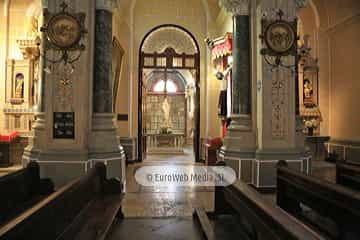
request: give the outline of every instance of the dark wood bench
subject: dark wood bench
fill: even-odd
[[[303,220],[315,229],[320,232],[327,235],[330,239],[360,239],[360,193],[345,187],[321,180],[315,178],[292,170],[288,168],[286,163],[282,161],[278,163],[277,172],[277,204],[286,211]],[[309,215],[303,214],[307,211],[313,213]]]
[[[360,165],[351,164],[346,162],[340,161],[339,160],[336,164],[336,183],[350,188],[355,190],[360,191]]]
[[[0,225],[3,224],[33,205],[40,200],[50,194],[54,191],[54,185],[50,179],[40,179],[39,166],[36,162],[30,162],[26,168],[17,171],[4,176],[0,178]]]
[[[58,239],[69,240],[73,239],[80,240],[104,239],[115,217],[122,217],[121,208],[121,201],[123,196],[121,183],[114,179],[106,180],[106,169],[103,163],[98,163],[94,168],[90,169],[88,173],[82,177],[66,185],[17,217],[7,224],[0,228],[0,240],[11,240],[40,239],[52,240]]]
[[[242,228],[243,235],[233,235],[230,239],[262,239],[267,240],[278,239],[276,240],[285,239],[289,240],[294,239],[324,239],[323,237],[281,209],[264,198],[254,188],[239,180],[227,187],[215,187],[215,212],[205,214],[204,209],[195,209],[194,218],[198,219],[204,235],[206,239],[222,239],[223,237],[217,235],[210,222],[216,222],[220,215],[235,215],[238,220],[231,228]]]

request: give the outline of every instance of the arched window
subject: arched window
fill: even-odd
[[[163,80],[159,80],[154,86],[153,91],[159,93],[165,92],[165,81]],[[176,93],[177,91],[177,87],[175,83],[171,80],[167,80],[166,87],[166,92],[171,93]]]

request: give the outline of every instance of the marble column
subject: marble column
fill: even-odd
[[[219,156],[222,159],[237,172],[239,178],[247,182],[251,182],[251,166],[256,150],[256,141],[252,118],[252,112],[251,110],[252,102],[251,53],[251,39],[250,0],[220,0],[219,4],[224,10],[232,15],[233,19],[233,48],[232,91],[232,104],[231,121],[226,138],[224,140],[224,145],[221,150]]]
[[[94,70],[93,107],[93,113],[112,113],[112,103],[113,99],[112,84],[111,74],[112,60],[112,14],[111,9],[107,8],[106,5],[97,4],[95,23],[95,47]]]
[[[124,181],[125,160],[125,156],[123,148],[120,144],[120,140],[117,134],[117,128],[114,121],[113,104],[112,73],[112,12],[116,5],[116,0],[96,0],[95,23],[95,38],[93,84],[93,109],[91,133],[89,156],[89,160],[93,162],[104,162],[107,167],[107,173],[109,178],[113,177],[118,178]]]
[[[251,98],[250,100],[251,92],[250,65],[250,21],[248,15],[243,15],[235,14],[233,17],[233,65],[232,74],[233,82],[232,91],[233,97],[232,114],[237,115],[251,115]]]

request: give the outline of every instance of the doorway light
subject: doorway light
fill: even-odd
[[[166,92],[171,93],[176,93],[177,91],[177,87],[175,83],[171,80],[167,80],[166,88]],[[163,80],[161,80],[157,82],[154,87],[154,92],[165,92],[165,81]]]

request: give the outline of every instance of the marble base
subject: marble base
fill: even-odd
[[[120,144],[120,139],[117,135],[116,128],[114,122],[114,115],[110,113],[95,113],[93,116],[92,126],[92,130],[90,135],[89,148],[89,154],[88,156],[90,161],[99,161],[104,162],[107,167],[107,178],[117,178],[121,180],[125,178],[126,158],[124,148]]]
[[[31,161],[35,161],[39,164],[40,168],[40,178],[50,178],[54,182],[56,190],[57,189],[78,178],[85,174],[92,166],[92,162],[88,161],[60,161],[61,157],[60,154],[56,154],[60,160],[56,161],[50,161],[35,159],[31,159]],[[23,165],[26,166],[30,160],[23,157]]]
[[[137,147],[137,138],[121,137],[120,138],[120,143],[121,145],[124,149],[126,157],[126,161],[129,162],[136,162],[138,158]]]
[[[310,172],[311,160],[310,156],[297,159],[289,159],[267,160],[263,160],[255,159],[253,162],[251,171],[252,173],[252,179],[251,183],[254,187],[262,189],[276,188],[276,166],[279,160],[285,160],[290,168],[294,169],[294,170],[308,174]]]
[[[276,188],[276,164],[281,160],[285,160],[288,164],[290,168],[306,173],[310,173],[311,165],[311,156],[307,156],[304,152],[288,151],[276,151],[266,152],[262,151],[250,152],[230,152],[223,148],[222,148],[218,156],[219,160],[225,161],[226,165],[232,167],[236,173],[238,179],[240,179],[246,183],[250,184],[259,189]]]

